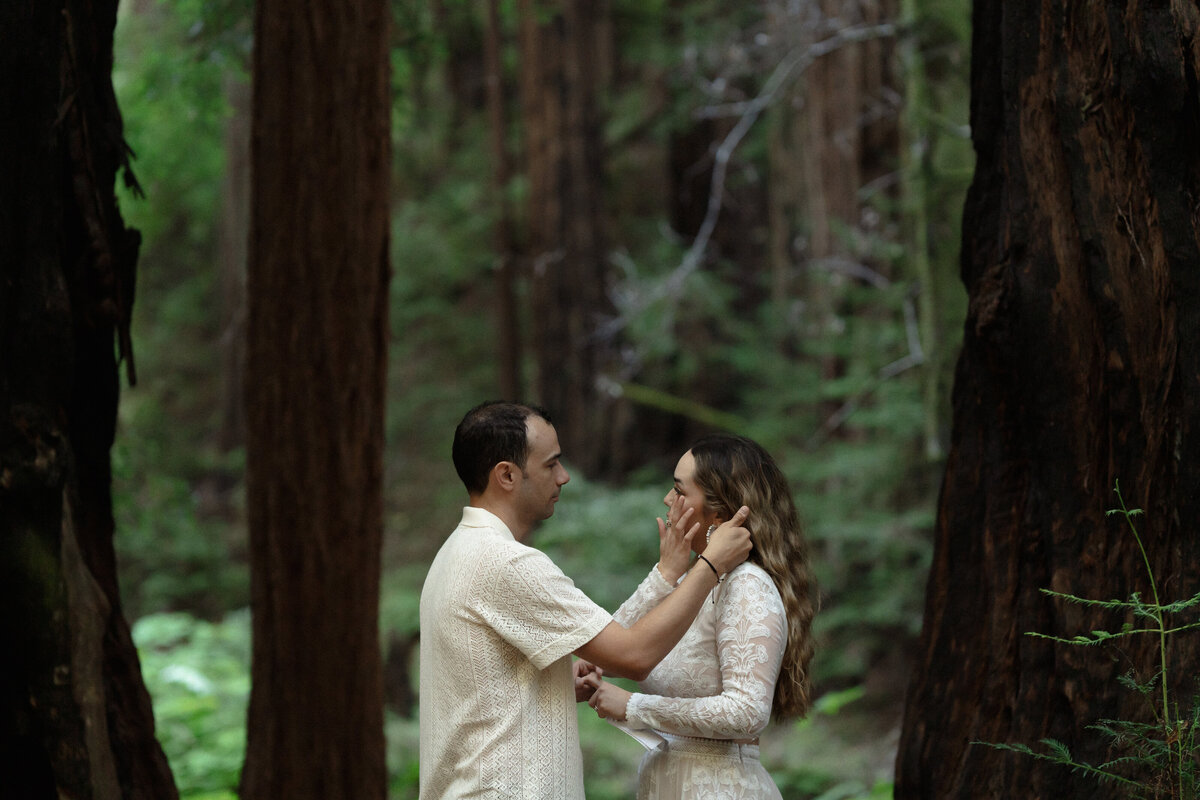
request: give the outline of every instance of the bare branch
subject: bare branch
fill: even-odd
[[[836,32],[819,42],[793,50],[774,68],[757,97],[742,103],[711,106],[696,112],[702,118],[738,116],[738,120],[716,149],[705,216],[692,243],[676,268],[660,282],[636,296],[614,297],[617,307],[623,311],[605,327],[602,335],[612,335],[626,326],[628,315],[638,312],[663,299],[678,300],[687,279],[699,269],[719,219],[729,163],[735,150],[754,125],[763,111],[773,103],[783,88],[798,77],[818,59],[844,46],[870,39],[896,35],[896,25],[884,24],[848,27]],[[675,309],[672,304],[664,313],[664,324],[671,324]]]

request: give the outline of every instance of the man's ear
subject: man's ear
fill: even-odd
[[[508,461],[503,461],[496,464],[493,468],[491,475],[491,480],[495,481],[496,485],[504,491],[511,491],[515,488],[517,471],[516,465]]]

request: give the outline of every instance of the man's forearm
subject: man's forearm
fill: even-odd
[[[685,634],[712,588],[717,584],[717,578],[711,570],[693,568],[680,584],[652,610],[627,629],[614,621],[589,643],[575,652],[580,656],[601,667],[609,674],[641,681],[663,659]]]

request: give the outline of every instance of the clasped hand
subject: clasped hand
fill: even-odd
[[[629,697],[631,693],[602,679],[603,670],[584,660],[579,660],[574,665],[576,702],[587,701],[600,718],[624,721]]]

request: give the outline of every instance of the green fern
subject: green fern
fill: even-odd
[[[1145,601],[1137,591],[1126,600],[1099,600],[1043,589],[1045,595],[1069,603],[1132,615],[1142,626],[1127,622],[1115,630],[1097,630],[1067,638],[1029,631],[1028,636],[1069,645],[1089,647],[1141,635],[1154,635],[1158,641],[1158,665],[1151,677],[1141,681],[1132,670],[1117,678],[1121,685],[1149,700],[1155,721],[1148,723],[1125,720],[1103,719],[1087,728],[1104,737],[1120,755],[1097,766],[1076,760],[1063,742],[1052,738],[1041,739],[1042,751],[1025,745],[976,742],[1061,766],[1104,782],[1112,782],[1127,786],[1133,798],[1171,798],[1175,800],[1196,800],[1200,754],[1195,732],[1200,725],[1200,703],[1194,697],[1191,712],[1182,716],[1168,686],[1167,638],[1200,628],[1200,620],[1174,625],[1171,618],[1200,607],[1200,592],[1187,599],[1164,604],[1159,597],[1156,579],[1134,520],[1143,510],[1127,508],[1118,483],[1113,487],[1120,507],[1106,511],[1108,516],[1123,516],[1138,546],[1150,585],[1152,601]],[[1129,778],[1127,774],[1149,776],[1143,780]]]

